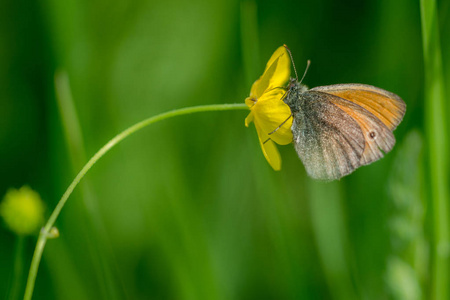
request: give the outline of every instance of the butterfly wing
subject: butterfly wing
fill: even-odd
[[[392,132],[402,120],[406,109],[406,105],[400,97],[392,93],[373,86],[360,84],[340,84],[336,85],[317,87],[309,91],[314,93],[317,92],[333,96],[327,97],[329,100],[352,117],[360,126],[365,138],[365,149],[361,159],[361,164],[366,165],[383,157],[382,151],[386,153],[390,151],[395,144],[395,139]]]
[[[303,163],[308,174],[315,179],[328,180],[338,179],[350,173],[361,165],[361,158],[364,151],[365,139],[362,131],[357,121],[330,100],[334,96],[323,93],[310,91],[297,95],[300,109],[294,113],[292,129],[295,148],[299,156]]]
[[[309,91],[317,91],[331,94],[351,102],[363,108],[371,113],[386,125],[389,130],[393,131],[402,120],[406,110],[406,105],[402,99],[397,95],[388,91],[370,85],[358,84],[338,84],[334,85],[315,87]]]

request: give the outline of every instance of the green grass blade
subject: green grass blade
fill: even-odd
[[[259,77],[259,74],[262,69],[259,59],[259,34],[257,16],[257,6],[255,2],[250,0],[241,2],[240,11],[241,38],[243,61],[246,84],[250,87],[255,80]]]
[[[22,283],[24,272],[24,256],[25,236],[17,236],[15,248],[15,253],[13,269],[13,275],[12,282],[9,289],[7,293],[7,299],[13,300],[20,299],[19,295],[23,292],[22,287]]]
[[[447,124],[445,120],[445,95],[443,75],[441,51],[439,37],[439,26],[437,16],[437,3],[433,0],[420,0],[421,9],[422,29],[425,76],[425,123],[428,140],[429,170],[432,204],[433,231],[434,235],[431,287],[432,299],[449,299],[449,257],[448,253],[449,237],[448,202],[449,201],[448,180],[448,137]]]
[[[391,200],[390,205],[390,217],[388,221],[390,232],[391,251],[387,260],[386,274],[385,278],[390,297],[395,300],[412,299],[424,299],[424,288],[428,278],[429,256],[429,244],[425,230],[426,198],[424,194],[425,184],[423,152],[424,144],[422,136],[418,131],[412,130],[406,135],[401,144],[397,146],[398,150],[395,157],[391,174],[388,183],[388,189]]]
[[[99,284],[99,289],[104,297],[110,299],[119,299],[121,298],[116,278],[118,272],[114,272],[114,261],[110,244],[98,206],[97,200],[92,194],[89,189],[86,181],[81,185],[82,191],[82,203],[81,214],[86,214],[87,227],[84,222],[80,222],[80,227],[82,227],[88,237],[86,245],[92,255],[91,260],[92,265]],[[83,136],[77,113],[74,104],[67,73],[59,70],[55,75],[55,81],[56,97],[63,127],[70,159],[71,159],[75,176],[77,170],[81,169],[86,161],[86,157]]]
[[[322,268],[333,299],[357,299],[356,292],[352,283],[349,258],[350,258],[346,224],[345,223],[345,217],[339,182],[325,183],[313,180],[308,180],[309,203],[311,212],[312,226],[317,245],[319,256],[322,263]]]

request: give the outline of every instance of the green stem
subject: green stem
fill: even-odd
[[[213,105],[206,105],[177,109],[154,116],[135,124],[121,132],[104,145],[98,152],[94,154],[81,170],[69,186],[56,206],[46,224],[41,230],[33,256],[29,272],[25,293],[24,300],[30,300],[32,296],[36,277],[39,265],[46,242],[51,235],[50,231],[66,202],[73,191],[80,181],[96,162],[108,152],[112,148],[127,137],[145,127],[149,125],[172,117],[200,112],[213,111],[238,110],[248,109],[245,104],[217,104]]]
[[[19,299],[19,295],[21,295],[21,288],[23,288],[22,282],[24,262],[24,255],[25,237],[20,234],[17,238],[15,250],[15,254],[13,270],[13,280],[11,286],[11,290],[10,290],[8,299],[14,300]]]
[[[433,221],[433,231],[434,235],[433,244],[432,276],[431,280],[432,284],[431,291],[432,299],[449,299],[449,240],[450,242],[448,207],[449,196],[448,183],[448,135],[445,111],[445,89],[443,77],[442,61],[439,37],[439,25],[437,15],[437,4],[435,0],[420,0],[421,12],[423,44],[425,76],[425,121],[428,138],[429,167]]]

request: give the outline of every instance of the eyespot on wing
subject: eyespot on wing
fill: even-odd
[[[328,95],[329,100],[356,121],[362,130],[365,142],[364,151],[361,156],[361,165],[366,165],[382,158],[384,153],[390,152],[395,144],[395,138],[391,130],[379,119],[369,111],[354,103],[333,95]],[[321,92],[314,91],[311,93],[318,93],[327,94]]]

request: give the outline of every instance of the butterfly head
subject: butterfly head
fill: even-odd
[[[293,113],[294,113],[300,110],[301,102],[300,100],[302,99],[301,94],[302,94],[308,90],[308,88],[306,85],[302,84],[295,78],[291,78],[287,89],[286,94],[283,100],[290,108],[292,112]]]

